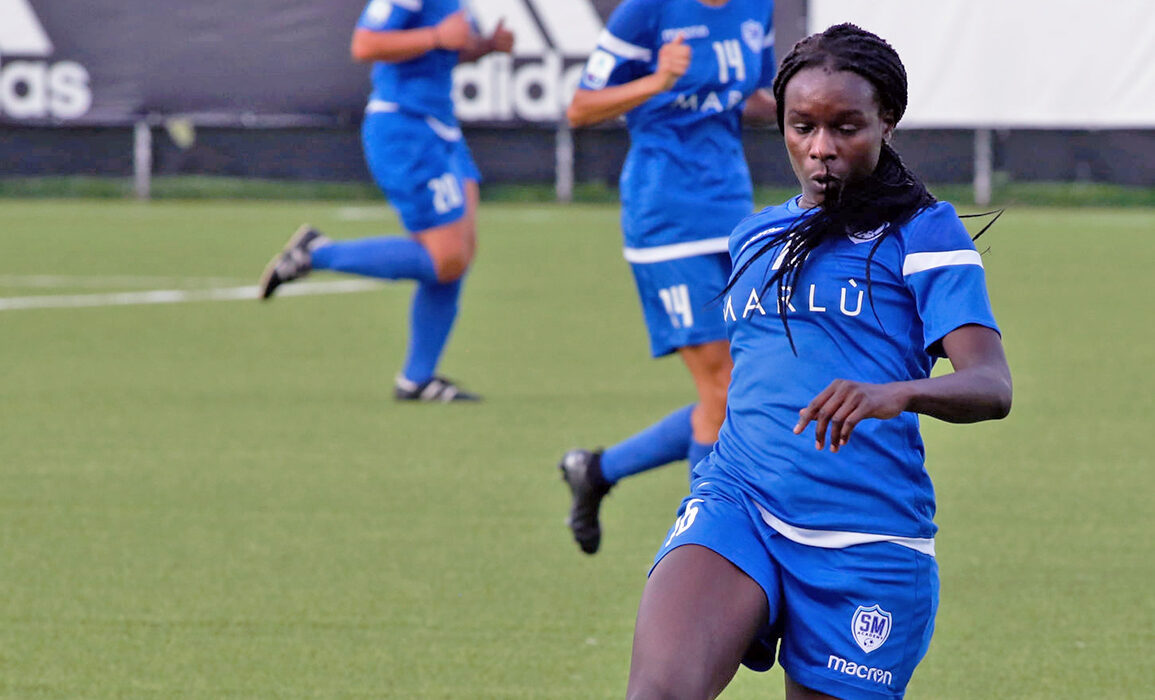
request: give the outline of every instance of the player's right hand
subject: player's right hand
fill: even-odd
[[[685,44],[683,35],[679,32],[673,40],[661,46],[658,56],[658,64],[654,74],[662,78],[663,90],[668,90],[686,73],[689,67],[692,55],[690,46]]]
[[[475,39],[472,28],[464,12],[460,10],[451,14],[436,25],[436,33],[440,48],[455,51],[459,51],[467,47]]]

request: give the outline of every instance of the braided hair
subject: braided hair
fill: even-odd
[[[826,240],[849,234],[881,231],[874,241],[866,261],[866,282],[872,308],[871,263],[881,243],[917,214],[936,201],[924,185],[905,165],[890,145],[884,141],[876,168],[871,175],[858,181],[848,181],[831,196],[827,195],[816,211],[797,220],[787,229],[772,236],[733,274],[723,294],[729,291],[750,265],[771,250],[783,246],[780,265],[763,285],[763,294],[777,284],[778,312],[792,350],[798,354],[787,320],[788,298],[810,253]],[[904,67],[896,51],[884,39],[849,23],[833,26],[821,33],[812,35],[797,43],[783,61],[773,84],[779,129],[784,133],[785,95],[787,84],[801,70],[812,67],[825,67],[834,72],[850,71],[866,79],[874,88],[883,117],[894,125],[900,120],[907,106],[907,79]]]

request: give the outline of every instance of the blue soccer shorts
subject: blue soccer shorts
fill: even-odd
[[[691,346],[727,338],[720,295],[728,280],[730,269],[730,262],[728,253],[718,253],[656,262],[630,264],[632,269],[650,340],[652,356],[656,358],[669,354],[682,347]]]
[[[712,477],[697,479],[655,559],[655,567],[670,550],[689,543],[708,547],[734,564],[762,587],[769,603],[769,617],[764,626],[764,635],[752,649],[770,650],[766,657],[748,656],[743,663],[760,672],[772,666],[774,643],[780,643],[778,661],[791,678],[802,685],[839,698],[858,699],[902,698],[914,669],[929,648],[938,601],[939,586],[937,565],[934,557],[892,542],[878,542],[834,549],[803,545],[786,538],[766,524],[756,507],[739,488]]]
[[[480,182],[480,173],[458,128],[447,126],[430,118],[397,111],[367,113],[362,124],[362,142],[367,165],[375,181],[399,215],[408,232],[418,232],[459,220],[466,214],[465,181]]]

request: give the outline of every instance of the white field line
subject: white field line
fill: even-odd
[[[196,287],[236,285],[243,281],[235,278],[135,276],[124,275],[116,276],[41,275],[0,275],[0,287],[27,288],[87,288],[146,287]]]
[[[336,210],[336,216],[339,220],[346,221],[385,221],[395,218],[383,203],[382,205],[376,206],[349,206],[341,207]]]
[[[258,285],[194,290],[164,289],[135,292],[69,295],[33,296],[0,298],[0,311],[28,309],[101,307],[115,306],[180,303],[210,301],[253,300],[258,298]],[[350,293],[379,289],[383,286],[377,282],[365,280],[345,280],[343,281],[304,283],[283,286],[278,289],[277,296],[299,296]]]

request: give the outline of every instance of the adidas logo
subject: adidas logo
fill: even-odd
[[[501,19],[507,28],[515,34],[514,55],[492,54],[472,64],[461,64],[454,71],[454,99],[458,118],[465,122],[517,121],[552,122],[560,119],[569,100],[580,81],[585,62],[596,46],[598,37],[604,26],[602,19],[592,0],[474,0],[470,8],[483,33],[489,34]]]
[[[89,84],[89,73],[85,67],[74,61],[50,62],[54,47],[28,0],[0,0],[0,116],[15,120],[52,118],[65,120],[78,118],[87,113],[92,104],[92,94]]]

